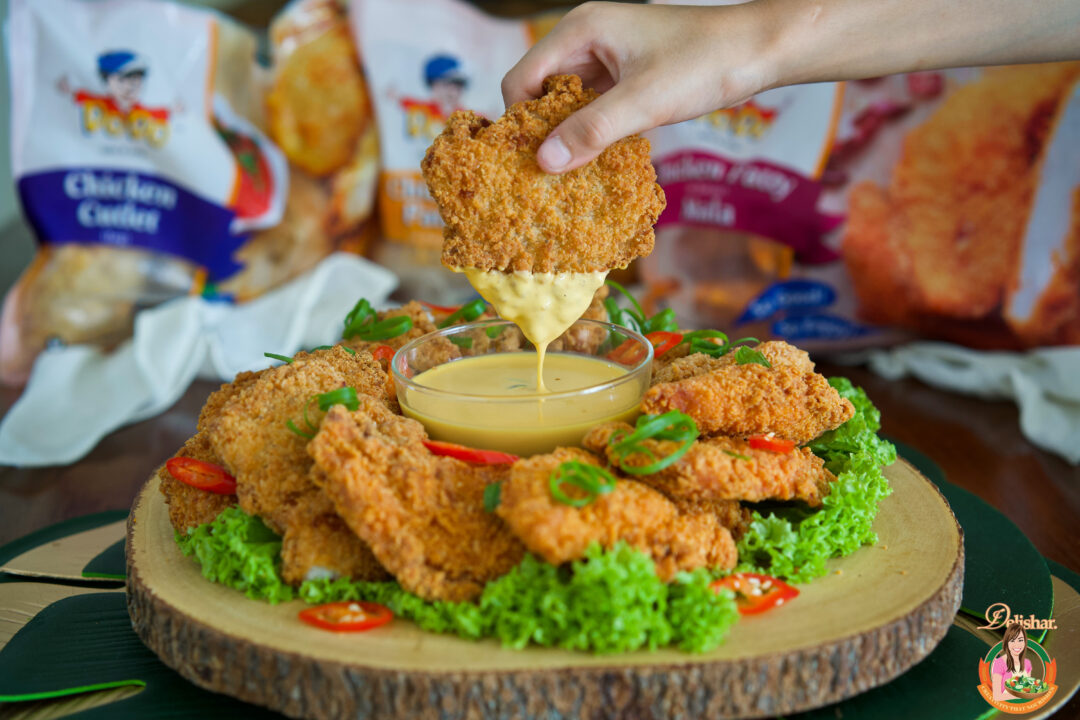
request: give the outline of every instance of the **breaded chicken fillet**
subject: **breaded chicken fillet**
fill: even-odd
[[[385,404],[389,404],[387,376],[376,361],[366,352],[350,354],[340,346],[296,355],[292,363],[270,368],[224,403],[217,418],[208,422],[206,431],[213,449],[237,480],[240,507],[247,513],[259,516],[270,528],[283,535],[282,572],[285,581],[295,584],[309,576],[330,573],[365,580],[385,579],[387,575],[366,546],[337,515],[328,496],[309,478],[313,465],[306,451],[307,439],[287,427],[290,420],[299,428],[305,428],[304,412],[313,396],[348,386]],[[308,417],[318,424],[318,409],[309,409]]]
[[[651,253],[654,243],[653,226],[666,204],[649,157],[649,142],[636,135],[617,141],[587,165],[560,175],[548,175],[536,162],[537,149],[550,132],[567,117],[596,98],[598,93],[584,89],[578,76],[563,75],[546,78],[541,98],[514,104],[494,123],[471,111],[454,112],[421,163],[424,177],[445,223],[442,261],[450,269],[477,268],[481,270],[586,273],[625,267],[635,258]]]
[[[713,501],[717,500],[758,502],[766,500],[801,500],[812,506],[819,506],[836,477],[824,467],[824,462],[807,448],[797,448],[786,454],[754,449],[745,440],[719,436],[695,441],[684,455],[670,466],[652,474],[632,475],[635,479],[654,487],[673,499]],[[632,433],[634,428],[625,422],[603,424],[592,429],[582,441],[585,448],[606,457],[613,466],[619,459],[609,443],[613,433]],[[640,444],[654,456],[636,453],[624,458],[624,463],[630,467],[643,467],[675,452],[681,444],[673,441],[649,439]]]
[[[552,497],[549,478],[564,461],[576,461],[597,465],[601,464],[597,457],[581,449],[560,448],[552,453],[520,460],[512,466],[509,480],[504,483],[497,512],[529,550],[551,564],[560,564],[583,557],[587,548],[595,542],[608,549],[621,540],[653,557],[658,576],[667,581],[680,571],[701,568],[732,568],[737,560],[737,551],[731,533],[721,525],[715,512],[686,504],[684,510],[655,490],[635,481],[620,478],[613,492],[599,495],[589,504],[579,508],[561,503]]]
[[[854,406],[831,387],[823,376],[813,371],[813,367],[805,353],[781,341],[759,344],[759,349],[772,365],[768,368],[755,363],[737,364],[733,352],[716,359],[697,354],[675,361],[658,374],[655,384],[646,392],[641,407],[645,414],[659,414],[672,410],[678,410],[692,416],[702,434],[741,437],[772,433],[801,445],[845,422],[854,415]]]
[[[464,601],[478,597],[486,583],[510,571],[523,557],[524,548],[499,518],[484,510],[483,497],[487,484],[506,478],[506,466],[479,466],[431,454],[421,442],[426,436],[419,422],[392,414],[371,398],[363,398],[359,410],[351,413],[339,406],[329,412],[308,449],[322,475],[319,481],[351,528],[369,544],[379,561],[392,573],[403,588],[429,600]]]

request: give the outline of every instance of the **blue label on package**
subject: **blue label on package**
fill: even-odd
[[[772,284],[756,298],[748,304],[747,308],[737,320],[736,325],[768,319],[781,311],[805,311],[829,306],[835,301],[836,293],[831,287],[823,283],[809,280],[791,280]]]
[[[171,254],[191,261],[205,268],[210,281],[217,282],[242,269],[232,256],[248,236],[231,234],[230,225],[236,216],[232,211],[208,201],[183,188],[155,176],[129,171],[70,168],[24,176],[18,181],[18,189],[27,219],[39,238],[48,238],[50,242],[93,244],[138,248]]]
[[[838,316],[818,314],[786,317],[772,324],[771,332],[776,336],[789,341],[794,341],[812,339],[827,339],[836,340],[860,337],[876,332],[875,328],[859,324]]]

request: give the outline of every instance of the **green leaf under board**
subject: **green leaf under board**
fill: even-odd
[[[100,553],[88,562],[82,571],[83,577],[92,578],[124,580],[126,576],[126,561],[124,549],[125,540],[121,539]]]
[[[1015,614],[1033,615],[1038,618],[1051,618],[1053,607],[1053,587],[1046,561],[1022,531],[997,509],[971,492],[949,482],[940,467],[924,454],[892,439],[900,454],[937,485],[949,503],[964,532],[965,570],[962,610],[976,617],[983,618],[987,608],[994,603],[1005,602]],[[1032,638],[1040,642],[1046,631],[1032,631]]]

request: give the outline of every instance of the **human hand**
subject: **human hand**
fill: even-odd
[[[598,156],[608,145],[631,134],[696,117],[712,110],[741,102],[769,86],[773,79],[764,51],[771,39],[762,3],[713,7],[694,7],[591,2],[575,8],[507,73],[501,86],[506,105],[540,96],[546,76],[568,73],[580,75],[584,84],[603,95],[565,120],[549,136],[538,150],[537,160],[544,171],[558,174],[578,167]]]

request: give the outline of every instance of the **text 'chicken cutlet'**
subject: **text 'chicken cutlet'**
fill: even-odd
[[[385,404],[391,403],[386,375],[369,353],[350,354],[338,345],[330,349],[298,354],[291,363],[268,369],[224,403],[217,418],[208,423],[207,432],[212,448],[236,479],[240,507],[246,513],[259,516],[272,529],[282,535],[282,575],[287,582],[295,584],[313,575],[328,573],[366,580],[386,579],[386,573],[375,560],[369,548],[343,523],[326,494],[310,479],[313,464],[305,451],[308,439],[289,428],[288,421],[305,428],[305,409],[313,420],[310,404],[314,396],[348,386]]]
[[[329,412],[308,449],[322,476],[320,482],[349,526],[370,545],[375,555],[405,589],[429,600],[465,601],[478,597],[486,583],[510,571],[523,557],[524,549],[499,518],[484,510],[483,497],[486,486],[507,476],[505,466],[476,466],[451,458],[432,455],[421,442],[426,436],[420,423],[392,414],[371,399],[363,398],[359,409],[351,413],[340,405]]]
[[[660,493],[634,480],[619,479],[613,492],[599,495],[590,503],[580,508],[561,503],[551,495],[550,477],[564,461],[576,461],[600,466],[599,459],[584,450],[561,448],[552,453],[520,460],[512,466],[509,479],[503,484],[498,513],[529,550],[553,565],[581,559],[590,545],[596,542],[608,550],[621,540],[650,555],[655,561],[657,576],[669,582],[677,572],[699,568],[732,568],[737,560],[737,551],[730,532],[720,524],[716,513],[688,504],[684,511]]]
[[[578,76],[562,75],[546,78],[541,98],[514,104],[494,123],[468,110],[453,113],[421,163],[425,180],[445,222],[442,263],[454,269],[476,268],[481,270],[590,273],[625,267],[635,258],[651,253],[654,243],[653,226],[666,204],[649,157],[649,142],[638,136],[623,138],[606,149],[598,158],[584,166],[561,175],[548,175],[537,165],[536,152],[543,140],[569,115],[598,97],[595,91],[584,89]]]

